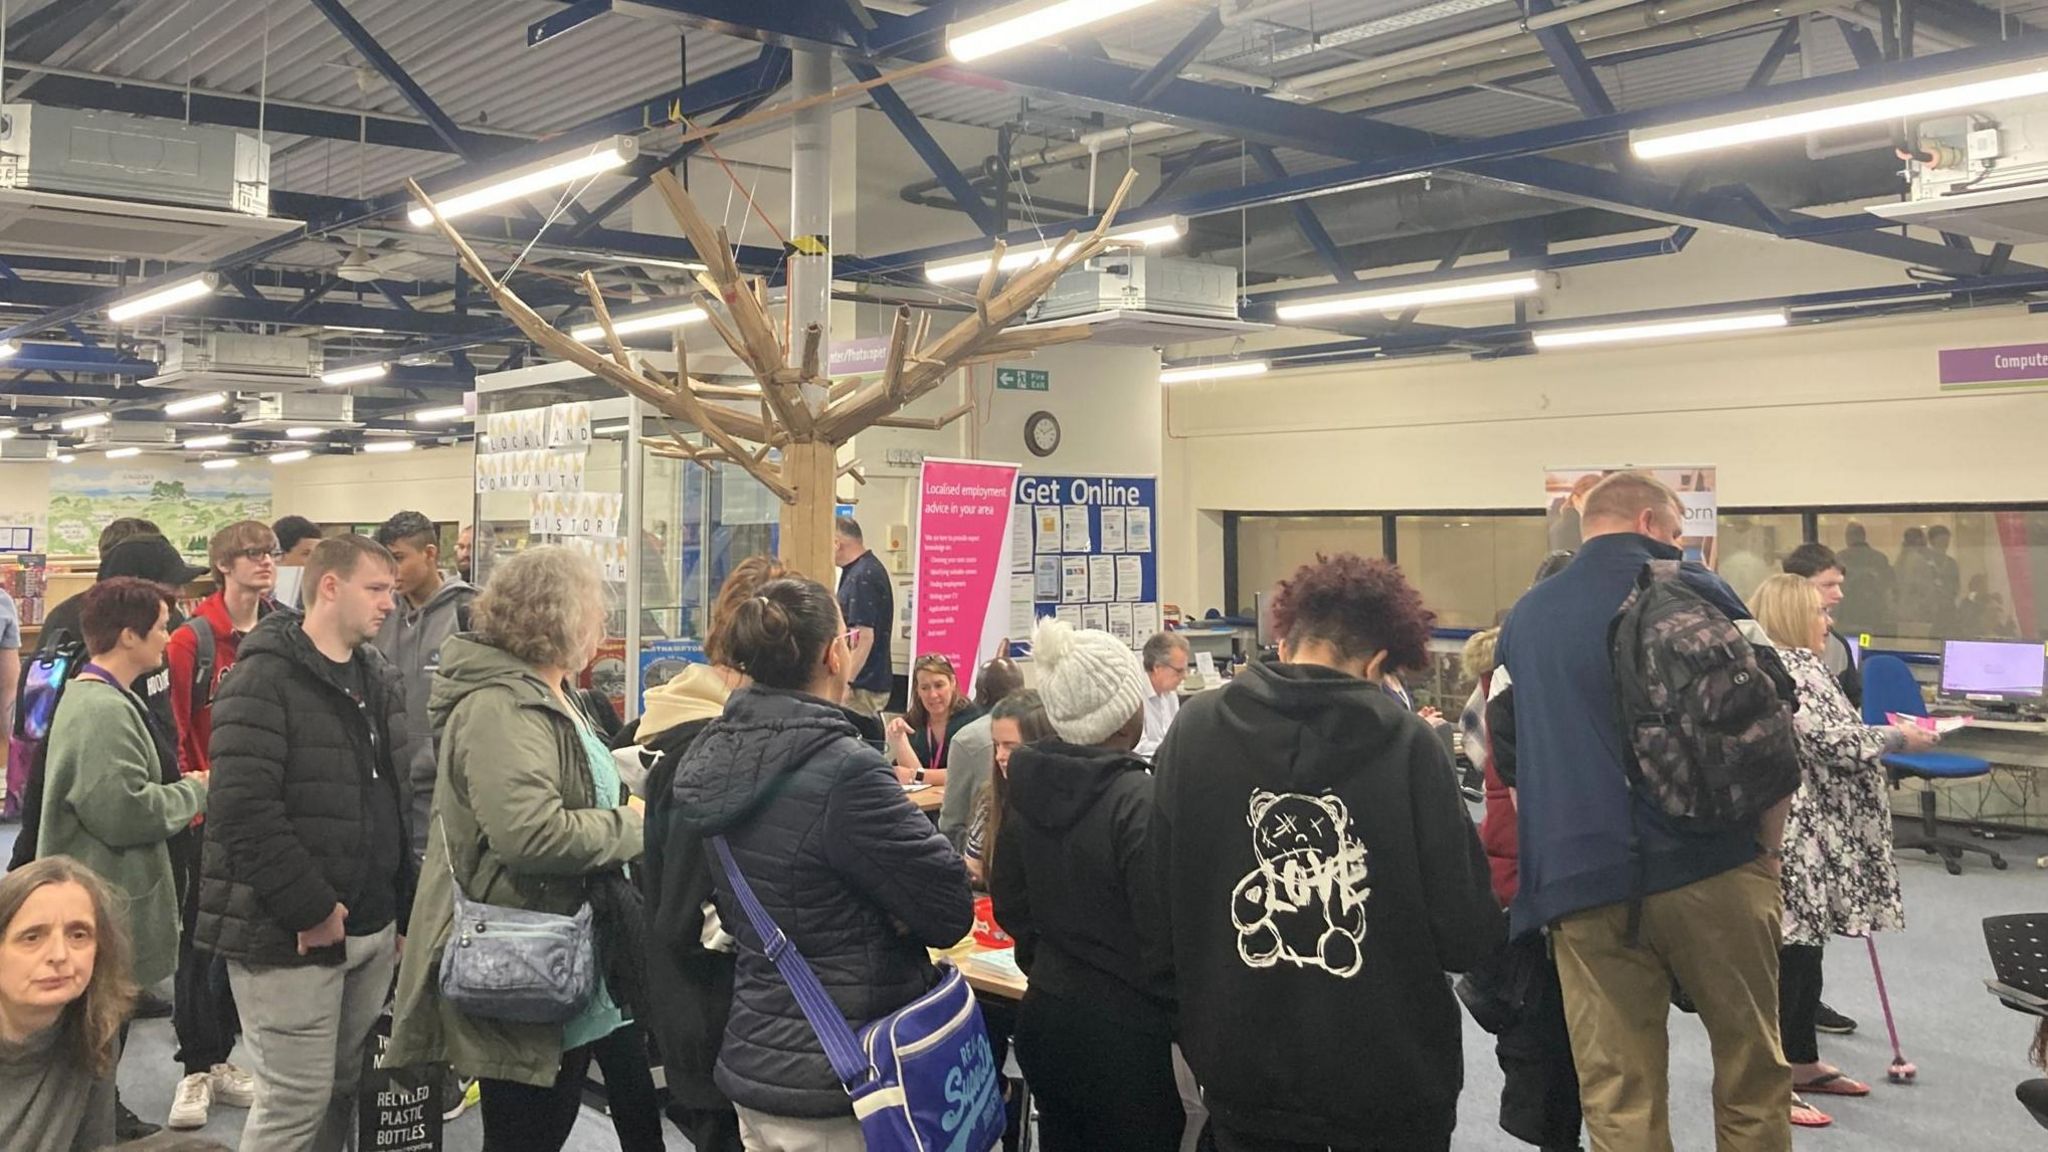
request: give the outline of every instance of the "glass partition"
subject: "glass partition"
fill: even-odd
[[[1315,515],[1245,514],[1236,518],[1235,541],[1237,564],[1233,603],[1226,610],[1240,614],[1252,613],[1254,593],[1267,591],[1302,565],[1313,562],[1317,554],[1352,552],[1365,557],[1383,556],[1383,517],[1376,515]]]
[[[1904,641],[1903,647],[1929,647],[1938,639],[2012,637],[2043,640],[2041,592],[2048,577],[2048,512],[2035,510],[1989,511],[1952,511],[1824,513],[1817,517],[1819,539],[1837,551],[1845,569],[1844,599],[1836,611],[1836,621],[1846,632],[1870,634],[1881,648],[1887,640]]]
[[[1406,577],[1419,589],[1428,607],[1436,613],[1439,628],[1484,628],[1492,626],[1525,588],[1548,550],[1547,526],[1542,515],[1509,513],[1395,516],[1396,557]]]

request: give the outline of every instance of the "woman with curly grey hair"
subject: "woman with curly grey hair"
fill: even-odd
[[[565,687],[568,677],[588,664],[603,636],[606,607],[599,571],[587,556],[553,546],[530,549],[502,562],[473,608],[474,631],[447,640],[429,699],[439,740],[438,769],[425,864],[398,981],[389,1062],[395,1066],[446,1060],[459,1073],[480,1078],[485,1142],[494,1151],[560,1149],[577,1119],[580,1087],[593,1057],[603,1065],[622,1148],[661,1148],[658,1105],[637,1033],[620,1004],[629,1000],[612,941],[632,933],[608,921],[603,893],[642,851],[642,818],[637,803],[629,803],[612,757]],[[582,1010],[563,1025],[517,1023],[465,1014],[439,995],[438,976],[453,917],[453,883],[476,903],[571,915],[589,900],[597,912],[601,979]]]

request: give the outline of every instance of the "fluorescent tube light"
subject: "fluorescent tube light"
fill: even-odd
[[[1470,279],[1448,283],[1419,284],[1343,296],[1302,301],[1278,306],[1275,312],[1281,321],[1291,321],[1368,312],[1394,312],[1415,308],[1501,299],[1536,293],[1541,290],[1541,280],[1535,273],[1522,273],[1511,276]]]
[[[948,53],[957,61],[970,62],[1022,45],[1047,39],[1147,6],[1155,0],[1057,0],[1051,4],[1042,0],[1033,1],[1007,6],[981,18],[947,26],[946,43]]]
[[[118,323],[163,310],[181,303],[211,294],[216,286],[216,277],[211,273],[206,273],[173,284],[153,292],[116,303],[108,308],[107,317],[110,321]]]
[[[507,172],[483,184],[434,196],[434,202],[444,219],[453,219],[627,165],[638,155],[637,141],[633,136],[615,135],[578,149]],[[418,228],[433,224],[433,214],[423,205],[410,208],[407,219]]]
[[[238,466],[239,460],[232,457],[222,457],[201,462],[201,467],[210,470],[232,469]]]
[[[228,434],[216,434],[189,439],[180,443],[179,447],[186,450],[199,450],[222,447],[232,443],[233,437]]]
[[[618,422],[618,423],[594,426],[592,430],[592,435],[608,435],[627,431],[630,426],[628,422]]]
[[[1174,243],[1186,234],[1187,220],[1182,215],[1138,223],[1111,231],[1108,242],[1118,246],[1149,246]],[[924,272],[928,280],[938,283],[978,280],[986,271],[989,261],[987,254],[926,263]],[[1010,272],[1044,262],[1053,256],[1054,247],[1051,242],[1007,249],[999,266],[1000,271]]]
[[[361,451],[368,453],[396,453],[410,451],[416,446],[411,439],[386,439],[367,442],[361,445]]]
[[[9,340],[0,342],[0,360],[14,357],[20,350],[20,346],[16,341]]]
[[[59,422],[60,429],[67,431],[81,430],[107,424],[112,420],[111,414],[106,412],[94,412],[62,418]]]
[[[692,306],[624,317],[614,317],[614,330],[621,336],[673,328],[700,322],[708,318],[704,309]],[[602,325],[593,323],[573,329],[570,333],[571,338],[583,344],[605,339]]]
[[[330,331],[357,334],[366,334],[385,335],[388,330],[382,328],[341,325],[322,325],[325,330]]]
[[[76,454],[65,453],[61,454],[56,457],[57,462],[61,464],[70,464],[76,461]]]
[[[6,440],[15,438],[18,434],[19,430],[16,428],[9,427],[7,428],[0,428],[0,440]]]
[[[388,364],[379,363],[340,369],[322,373],[321,384],[328,386],[339,386],[380,379],[388,375],[389,369]]]
[[[225,393],[217,392],[173,401],[164,405],[163,412],[169,416],[177,416],[221,408],[225,406],[228,398]]]
[[[412,419],[417,422],[439,422],[463,420],[467,418],[468,414],[464,406],[456,405],[419,410],[412,414]]]
[[[1932,79],[1882,86],[1851,95],[1796,101],[1773,108],[1734,113],[1630,132],[1631,149],[1638,158],[1657,159],[1862,125],[1893,122],[1980,107],[2048,93],[2048,59],[2038,59]]]
[[[142,450],[138,447],[123,447],[107,450],[104,454],[107,459],[120,459],[139,456]]]
[[[323,435],[326,430],[320,427],[308,426],[298,426],[285,429],[285,435],[291,439],[309,439]]]
[[[1546,350],[1639,341],[1728,334],[1785,327],[1790,320],[1784,310],[1766,312],[1717,316],[1623,325],[1558,329],[1532,333],[1535,347]]]
[[[1268,362],[1263,360],[1248,361],[1230,361],[1162,370],[1159,378],[1161,385],[1206,380],[1236,378],[1260,375],[1268,371],[1270,366]]]
[[[271,463],[281,465],[307,460],[311,455],[310,450],[300,449],[280,452],[271,454],[268,458]]]

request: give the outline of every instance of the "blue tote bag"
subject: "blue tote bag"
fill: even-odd
[[[941,963],[942,978],[936,987],[897,1011],[867,1024],[856,1033],[819,983],[812,969],[759,903],[721,835],[710,839],[743,912],[791,991],[850,1098],[869,1152],[987,1152],[999,1144],[1005,1125],[1000,1076],[976,999],[962,974],[953,965]]]

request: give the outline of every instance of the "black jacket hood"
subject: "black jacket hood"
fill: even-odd
[[[303,628],[304,616],[298,612],[274,611],[265,615],[240,643],[236,658],[238,663],[260,654],[282,657],[309,671],[323,682],[344,693],[350,690],[333,675],[334,662],[326,658]],[[369,683],[375,687],[389,689],[388,666],[373,645],[366,643],[354,649],[354,658],[363,661],[372,673]]]
[[[673,793],[681,820],[705,833],[719,833],[742,822],[827,746],[849,738],[877,744],[882,734],[875,720],[807,693],[753,685],[732,694],[723,715],[700,732],[692,750],[693,771],[677,775]]]
[[[1131,770],[1147,771],[1145,762],[1128,753],[1097,746],[1081,746],[1050,740],[1017,749],[1012,755],[1008,778],[1008,803],[1019,815],[1046,832],[1061,833],[1074,826],[1095,804],[1120,775]]]
[[[1218,723],[1242,733],[1258,733],[1257,743],[1280,754],[1278,785],[1288,790],[1315,793],[1334,787],[1360,763],[1379,756],[1402,727],[1413,721],[1406,711],[1377,684],[1336,670],[1308,664],[1251,663],[1232,684],[1241,690],[1218,698]]]

